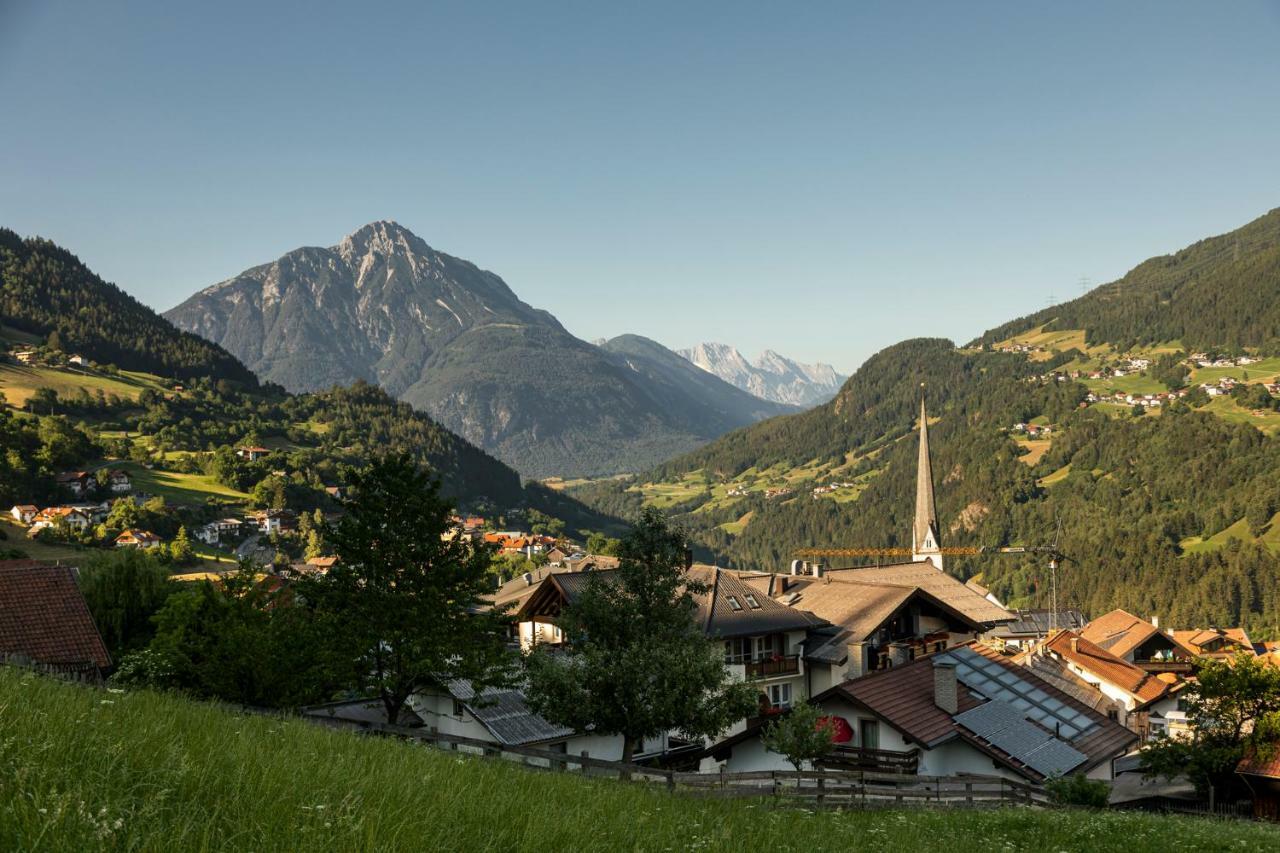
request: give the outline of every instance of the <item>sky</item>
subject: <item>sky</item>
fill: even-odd
[[[572,333],[587,339],[636,332],[677,348],[708,340],[734,344],[750,357],[767,348],[850,372],[875,351],[904,338],[928,335],[964,342],[989,328],[1117,277],[1142,260],[1246,223],[1280,203],[1280,2],[882,3],[481,3],[52,2],[0,0],[0,225],[62,243],[104,277],[161,311],[215,282],[303,245],[331,245],[370,220],[395,219],[437,248],[499,273],[524,301],[554,313]]]

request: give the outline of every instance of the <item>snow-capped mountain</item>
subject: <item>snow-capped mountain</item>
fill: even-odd
[[[765,400],[802,407],[817,405],[832,398],[847,378],[837,373],[833,367],[824,363],[803,364],[767,349],[753,362],[749,362],[734,346],[706,341],[691,348],[679,350],[680,355],[699,367],[735,386]]]

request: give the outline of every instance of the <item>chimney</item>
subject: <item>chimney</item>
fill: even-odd
[[[1159,629],[1160,625],[1158,616],[1153,615],[1150,619],[1152,626]]]
[[[819,578],[823,577],[824,568],[821,562],[815,562],[812,566],[812,576]]]
[[[847,643],[847,668],[844,676],[847,681],[862,677],[867,671],[867,651],[865,642]]]
[[[532,573],[527,572],[521,575],[527,586],[531,586],[533,583],[533,577]]]
[[[1073,653],[1079,653],[1079,638],[1073,635],[1070,639],[1070,648]]]
[[[908,663],[910,659],[908,644],[899,642],[893,642],[889,644],[889,659],[891,666],[896,667],[904,665]]]
[[[798,559],[796,559],[791,561],[790,566],[790,575],[793,576],[804,574],[804,562]]]
[[[955,715],[958,710],[958,688],[956,672],[956,664],[950,660],[936,660],[933,664],[934,696],[935,705],[948,714]]]

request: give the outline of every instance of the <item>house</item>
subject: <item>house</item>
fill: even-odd
[[[132,484],[130,476],[124,469],[112,469],[108,479],[108,486],[110,491],[114,494],[124,494],[132,491]]]
[[[271,451],[267,448],[259,446],[241,446],[236,449],[236,455],[241,458],[251,462],[256,461],[268,455]]]
[[[816,616],[775,601],[728,570],[705,566],[693,566],[687,570],[689,577],[705,586],[705,591],[693,597],[698,607],[694,615],[706,636],[723,642],[726,669],[730,677],[759,684],[761,715],[779,712],[807,693],[806,682],[808,676],[804,658],[805,643],[809,630],[826,624]],[[564,608],[571,605],[588,583],[597,577],[608,584],[618,577],[613,569],[587,572],[571,571],[547,574],[532,593],[526,596],[515,614],[520,645],[525,650],[537,644],[558,644],[565,641],[556,622]]]
[[[337,556],[318,556],[307,559],[306,565],[311,572],[321,574],[327,573],[331,569],[339,562]]]
[[[237,538],[241,532],[243,525],[242,519],[234,518],[223,518],[208,523],[197,529],[194,534],[197,539],[210,545],[217,546],[225,539]]]
[[[804,564],[793,562],[791,575],[762,574],[742,575],[743,580],[786,606],[810,613],[826,624],[809,632],[804,651],[808,674],[806,695],[814,695],[844,681],[916,659],[972,640],[991,628],[1014,617],[926,562],[857,569],[824,570],[821,566],[808,567],[812,574],[802,574]]]
[[[89,361],[83,355],[76,354],[70,356],[67,363],[81,367],[89,367]]]
[[[76,508],[63,506],[43,509],[33,517],[29,533],[33,534],[47,528],[54,528],[60,524],[64,524],[73,531],[82,532],[90,526],[91,520],[85,513]]]
[[[254,524],[261,533],[269,535],[296,530],[298,522],[296,513],[288,509],[270,509],[254,513],[252,517]]]
[[[155,534],[149,531],[133,529],[128,529],[121,533],[115,540],[114,545],[118,548],[132,548],[149,549],[158,547],[163,544],[163,540]]]
[[[976,642],[840,684],[814,697],[812,701],[846,738],[820,766],[831,768],[879,769],[933,776],[990,775],[1039,784],[1056,775],[1083,774],[1092,779],[1111,780],[1114,762],[1137,742],[1137,735],[986,645]],[[707,757],[732,772],[789,769],[786,758],[764,749],[758,726],[713,747]]]
[[[72,471],[58,474],[55,478],[57,485],[66,489],[74,496],[78,497],[86,494],[96,488],[96,483],[87,471]]]
[[[340,502],[345,500],[345,493],[342,487],[338,486],[325,486],[325,492],[333,499]]]
[[[1172,734],[1171,728],[1181,733],[1186,732],[1186,719],[1178,705],[1178,695],[1185,684],[1175,673],[1151,673],[1134,664],[1124,660],[1082,637],[1076,631],[1060,631],[1042,645],[1042,652],[1063,662],[1074,675],[1092,685],[1117,704],[1114,718],[1145,740],[1161,735]]]
[[[1016,649],[1032,645],[1049,636],[1052,631],[1057,629],[1078,630],[1087,622],[1078,610],[1068,609],[1059,611],[1055,614],[1046,608],[1035,610],[1018,610],[1016,620],[1000,624],[986,634],[986,638],[994,642],[997,647],[1002,645]]]
[[[36,506],[28,504],[26,505],[16,505],[11,508],[10,514],[18,523],[29,526],[33,521],[39,510]]]
[[[1144,620],[1122,609],[1116,609],[1087,623],[1079,632],[1080,636],[1123,660],[1153,672],[1165,671],[1185,674],[1190,672],[1193,655],[1173,638],[1159,629],[1158,619]]]
[[[110,513],[111,505],[107,500],[99,502],[79,502],[64,504],[65,508],[72,509],[84,515],[92,525],[106,520]]]
[[[1259,820],[1280,821],[1280,749],[1274,749],[1270,757],[1266,759],[1254,754],[1247,755],[1237,764],[1236,771],[1252,793],[1252,803],[1253,817]]]
[[[0,660],[30,662],[47,671],[97,681],[111,664],[111,660],[78,585],[73,568],[32,560],[0,561]]]
[[[1242,651],[1251,654],[1257,654],[1254,644],[1242,627],[1226,628],[1212,627],[1208,629],[1176,630],[1171,632],[1173,638],[1181,645],[1199,657],[1208,659],[1229,660]]]

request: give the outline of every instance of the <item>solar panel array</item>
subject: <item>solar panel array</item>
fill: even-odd
[[[1045,776],[1065,774],[1086,760],[1087,756],[1028,721],[1019,710],[999,700],[993,700],[956,716],[956,722],[1001,750]]]
[[[1099,725],[1096,720],[1051,695],[1032,678],[1024,676],[968,648],[960,647],[940,655],[935,659],[950,659],[956,663],[957,678],[969,690],[991,700],[1001,702],[1020,712],[1023,718],[1034,721],[1063,740],[1070,742],[1091,731]]]

